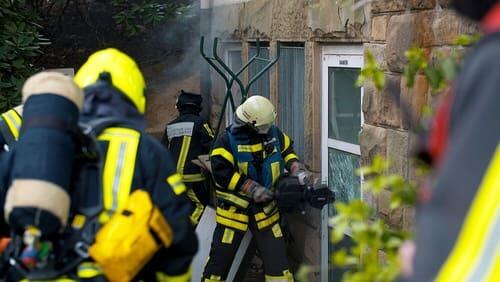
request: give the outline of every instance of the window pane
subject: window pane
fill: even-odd
[[[335,149],[329,148],[328,159],[328,186],[336,193],[336,201],[348,202],[351,200],[360,198],[360,177],[355,174],[360,165],[360,158],[359,156]],[[329,205],[329,216],[334,216],[334,205]]]
[[[232,71],[236,72],[240,70],[242,66],[241,50],[232,50],[228,51],[228,65]],[[238,106],[240,102],[241,98],[241,93],[240,89],[237,85],[237,83],[234,83],[231,89],[232,89],[233,98],[234,100],[235,106]],[[230,104],[228,99],[226,114],[226,125],[228,125],[232,122],[233,118],[233,112]]]
[[[329,68],[328,74],[329,82],[328,90],[329,100],[328,136],[332,139],[336,139],[355,144],[359,144],[359,133],[361,129],[361,88],[354,86],[359,74],[359,69],[339,68]]]
[[[270,75],[269,70],[261,76],[258,80],[253,83],[250,89],[249,95],[260,95],[269,98],[270,96]],[[249,81],[269,63],[259,60],[255,60],[249,67]],[[269,58],[269,49],[261,47],[259,57],[267,59]],[[249,52],[249,59],[256,54],[257,48],[251,45]]]
[[[282,47],[281,52],[281,56],[279,62],[279,86],[278,101],[279,105],[278,109],[279,123],[279,127],[293,139],[294,143],[294,149],[300,158],[304,158],[304,47]]]

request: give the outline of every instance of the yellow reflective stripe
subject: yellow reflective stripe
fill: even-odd
[[[229,181],[228,189],[232,191],[234,191],[239,180],[240,180],[241,176],[239,173],[235,172],[231,178],[230,183]]]
[[[263,207],[264,213],[268,214],[272,214],[270,213],[275,209],[276,205],[276,201],[272,201],[272,202],[268,204],[269,205]]]
[[[228,228],[225,228],[224,233],[222,239],[222,243],[227,244],[232,244],[234,236],[234,231]]]
[[[75,280],[67,278],[59,278],[50,280],[48,281],[52,282],[75,282],[78,280]],[[35,282],[35,281],[26,279],[22,279],[24,280],[20,280],[19,282]],[[43,282],[41,281],[36,281],[37,282]],[[47,281],[46,279],[45,281]]]
[[[93,278],[104,274],[101,268],[95,263],[88,262],[84,262],[79,265],[77,269],[77,276],[80,278],[85,278],[83,279],[89,278]]]
[[[20,118],[18,113],[13,109],[11,109],[1,115],[5,121],[11,133],[14,137],[15,140],[18,140],[19,136],[19,132],[22,122],[21,118]]]
[[[209,136],[213,138],[214,136],[214,134],[212,130],[208,124],[206,123],[204,123],[203,126],[207,132]]]
[[[288,269],[283,271],[283,276],[277,276],[265,275],[265,281],[268,282],[292,282],[294,281],[292,273],[291,273]]]
[[[211,156],[221,156],[232,164],[234,165],[234,158],[232,154],[224,148],[217,148],[212,151]]]
[[[260,212],[254,215],[254,216],[257,222],[258,221],[265,219],[268,216],[263,212]]]
[[[191,221],[194,225],[198,224],[201,217],[204,211],[204,207],[203,205],[196,195],[192,189],[188,189],[187,194],[188,198],[194,203],[195,207],[195,208],[191,215],[190,216]]]
[[[180,174],[178,173],[176,173],[166,178],[166,180],[168,184],[169,184],[176,195],[179,195],[186,191],[186,187],[182,181],[182,178]]]
[[[238,162],[238,167],[241,173],[246,174],[244,175],[248,175],[248,162]]]
[[[160,272],[156,272],[156,278],[157,282],[187,282],[191,280],[192,272],[191,266],[185,273],[178,275],[168,275],[164,273]]]
[[[477,263],[484,254],[484,249],[489,235],[495,225],[495,216],[498,221],[500,212],[500,188],[500,146],[497,146],[494,156],[469,210],[455,245],[452,251],[438,274],[436,281],[440,282],[449,281],[463,281],[464,278],[468,278],[478,266]],[[500,249],[497,244],[494,257],[499,257]],[[489,270],[493,265],[485,268]],[[491,273],[498,273],[498,270]],[[496,281],[494,280],[484,280],[487,281]]]
[[[242,223],[232,220],[220,216],[216,216],[216,222],[225,226],[231,227],[238,230],[242,231],[246,231],[248,226],[247,225],[246,223]]]
[[[259,221],[257,224],[258,229],[262,229],[274,223],[279,220],[280,216],[278,212],[277,211],[274,215],[264,220]]]
[[[262,142],[258,144],[250,145],[238,145],[237,148],[238,152],[258,152],[263,150]]]
[[[210,278],[210,279],[205,278],[204,281],[205,282],[223,282],[226,280],[221,280],[223,279],[219,276],[215,275],[211,275]]]
[[[183,174],[182,176],[182,180],[185,182],[197,182],[205,180],[205,178],[203,174],[199,173],[200,174]]]
[[[180,153],[178,158],[177,167],[177,172],[181,173],[182,174],[183,172],[187,156],[189,151],[191,140],[191,136],[183,136],[183,139]]]
[[[74,216],[72,223],[72,227],[76,229],[80,229],[83,228],[84,224],[85,224],[86,218],[84,215],[78,214]]]
[[[284,162],[286,163],[290,160],[294,158],[298,159],[298,156],[296,154],[292,153],[288,154],[286,157],[285,155]]]
[[[281,152],[283,153],[285,151],[290,147],[290,143],[291,143],[290,139],[284,132],[283,134],[284,140],[284,144],[283,148]]]
[[[109,141],[103,172],[104,209],[110,211],[121,210],[128,198],[130,193],[135,167],[136,159],[140,136],[139,132],[135,130],[126,128],[109,128],[104,130],[102,134],[97,138],[100,140]]]
[[[274,185],[281,175],[280,170],[280,163],[278,162],[273,162],[275,163],[271,163],[272,182],[273,186]]]
[[[222,192],[218,190],[216,190],[216,195],[221,198],[234,203],[243,208],[247,208],[249,204],[250,203],[246,200],[229,193]]]
[[[279,224],[277,223],[273,225],[272,230],[273,234],[275,238],[279,238],[283,236],[282,231]]]
[[[490,272],[490,273],[487,274],[486,277],[485,281],[500,281],[500,250],[498,250],[500,247],[497,247],[497,256],[494,261],[496,261],[495,262]]]
[[[249,219],[247,215],[233,212],[225,210],[219,207],[217,207],[216,212],[217,214],[227,218],[233,219],[242,222],[247,223]]]

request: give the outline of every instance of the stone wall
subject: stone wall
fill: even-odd
[[[369,164],[374,156],[378,154],[391,161],[393,165],[393,172],[397,172],[412,181],[416,180],[408,157],[410,145],[415,137],[410,133],[409,125],[400,109],[400,104],[405,103],[409,105],[412,112],[417,118],[421,117],[422,109],[427,105],[432,107],[436,94],[431,94],[429,85],[425,77],[421,75],[417,76],[414,88],[408,90],[403,76],[404,66],[406,62],[404,52],[414,46],[423,48],[429,59],[441,51],[449,49],[456,37],[461,34],[469,34],[477,32],[477,26],[461,18],[449,9],[449,1],[426,0],[422,1],[408,0],[374,0],[371,7],[371,34],[368,42],[364,44],[365,50],[372,50],[381,68],[385,71],[387,80],[386,90],[379,92],[370,85],[365,85],[364,92],[363,110],[365,121],[361,134],[362,160],[363,165]],[[413,224],[414,210],[408,207],[403,207],[390,213],[389,205],[390,193],[384,190],[379,197],[375,198],[370,195],[364,194],[366,200],[374,206],[380,216],[388,220],[391,225],[411,228]]]

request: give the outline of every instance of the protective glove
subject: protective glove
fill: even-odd
[[[298,162],[293,162],[290,168],[290,175],[298,178],[300,184],[303,185],[312,186],[314,183],[314,177],[313,173],[306,169],[304,165],[302,163]]]
[[[241,191],[249,196],[257,203],[267,202],[273,199],[274,195],[274,193],[270,191],[269,190],[258,183],[250,179],[247,179],[242,186]]]

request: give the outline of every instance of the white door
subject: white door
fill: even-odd
[[[362,88],[356,87],[355,83],[363,65],[363,48],[360,44],[356,46],[332,46],[324,47],[322,57],[322,183],[328,183],[329,188],[336,192],[336,201],[347,202],[354,199],[360,198],[360,178],[355,173],[360,164],[360,155],[359,134],[363,120],[361,107],[362,95]],[[341,247],[330,243],[330,233],[332,229],[328,225],[328,219],[335,214],[334,206],[330,205],[323,210],[322,237],[322,281],[340,281],[342,271],[332,266],[330,258],[334,250]],[[349,244],[349,240],[347,240],[341,244]]]

